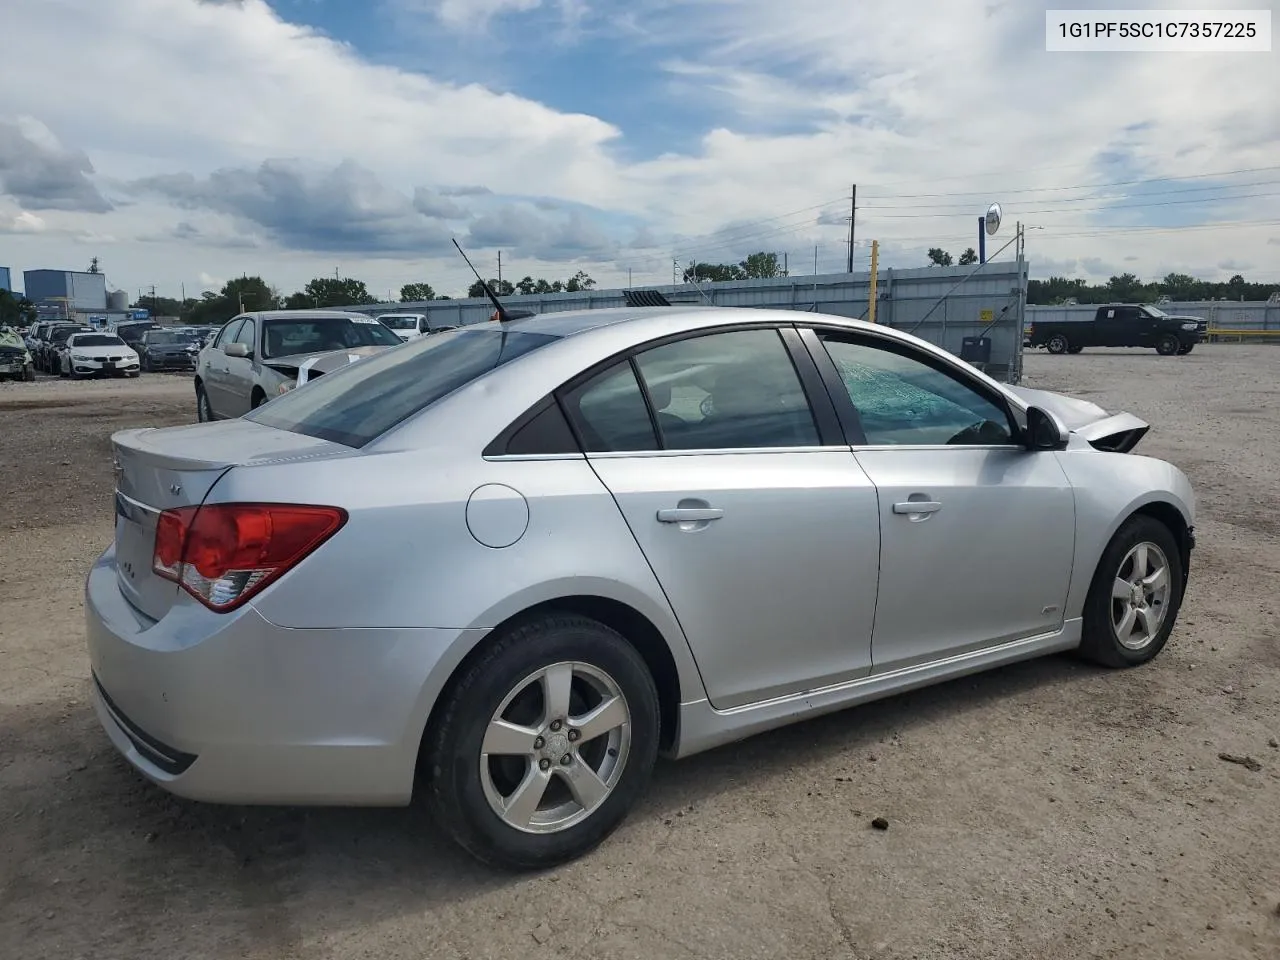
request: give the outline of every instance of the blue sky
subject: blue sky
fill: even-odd
[[[844,269],[849,187],[858,183],[858,266],[878,238],[885,266],[917,266],[932,245],[958,253],[975,242],[976,218],[991,200],[1001,199],[1008,219],[1043,227],[1028,238],[1032,270],[1104,280],[1113,272],[1280,275],[1280,112],[1274,108],[1280,77],[1276,55],[1058,54],[1044,51],[1044,1],[926,0],[835,5],[824,0],[239,0],[10,0],[5,26],[22,39],[0,63],[0,239],[0,265],[77,268],[98,255],[112,284],[193,293],[244,273],[259,273],[286,293],[336,268],[381,292],[418,279],[456,293],[469,279],[449,240],[457,237],[492,274],[501,250],[505,275],[565,277],[584,269],[603,284],[662,282],[677,260],[735,261],[758,249],[785,254],[800,271]],[[62,70],[48,72],[45,50],[60,50]]]

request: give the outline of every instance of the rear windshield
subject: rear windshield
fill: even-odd
[[[72,346],[79,347],[125,346],[124,342],[117,336],[106,334],[75,334],[70,341]]]
[[[188,343],[193,340],[193,334],[177,331],[165,331],[149,330],[143,337],[148,344],[175,344]]]
[[[269,319],[265,321],[264,358],[269,358],[358,347],[383,345],[390,346],[398,345],[403,341],[382,323],[372,318],[320,317],[310,318]]]
[[[359,448],[414,414],[487,373],[558,338],[545,334],[497,329],[495,325],[414,339],[395,349],[379,353],[325,375],[274,399],[243,417],[254,422]]]

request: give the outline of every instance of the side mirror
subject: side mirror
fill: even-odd
[[[1032,406],[1027,409],[1027,426],[1025,442],[1026,449],[1033,451],[1056,450],[1065,449],[1068,443],[1067,432],[1059,421],[1048,412],[1038,407]]]
[[[239,342],[234,342],[223,345],[223,350],[226,355],[230,357],[241,358],[248,358],[250,355],[250,351],[247,345]]]

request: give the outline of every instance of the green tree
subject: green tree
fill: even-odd
[[[944,266],[950,266],[953,262],[951,254],[941,248],[929,248],[927,255],[931,265]]]
[[[685,269],[683,276],[684,282],[719,282],[745,279],[746,275],[742,266],[738,264],[715,264],[696,262],[693,266]]]
[[[969,247],[961,254],[958,260],[958,265],[971,265],[978,263],[978,255],[972,247]]]
[[[34,303],[23,296],[19,296],[6,289],[0,288],[0,326],[26,327],[37,320],[37,311]]]
[[[497,297],[510,296],[515,292],[515,287],[510,281],[506,280],[499,281],[495,278],[490,278],[487,285]],[[486,296],[483,284],[477,279],[468,289],[467,296],[473,298]]]
[[[565,292],[580,292],[589,290],[594,287],[596,282],[588,275],[583,271],[579,270],[575,275],[565,282],[564,287]]]
[[[430,301],[437,298],[434,290],[429,283],[420,282],[404,284],[400,289],[400,302]]]
[[[752,254],[738,264],[745,278],[773,278],[782,276],[782,268],[777,253],[760,251]]]
[[[152,316],[183,316],[183,303],[174,298],[158,296],[144,295],[131,305],[134,309],[147,309]]]
[[[1106,285],[1111,299],[1118,302],[1139,302],[1145,299],[1146,290],[1138,277],[1130,272],[1117,276],[1112,276]]]
[[[302,291],[296,292],[286,299],[285,304],[286,309],[298,309],[340,307],[377,303],[377,299],[370,294],[364,282],[350,278],[319,277],[309,281]]]

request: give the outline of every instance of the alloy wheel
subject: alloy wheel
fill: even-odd
[[[1159,633],[1167,614],[1170,591],[1170,573],[1168,560],[1162,549],[1154,543],[1143,541],[1131,548],[1122,560],[1113,583],[1111,597],[1111,619],[1116,638],[1121,645],[1130,650],[1140,650],[1151,644]]]
[[[486,727],[480,755],[480,776],[483,792],[493,811],[507,825],[522,832],[545,834],[563,831],[586,819],[609,798],[622,776],[630,753],[632,726],[630,708],[619,684],[600,668],[579,661],[562,661],[547,666],[523,678],[500,703]]]

